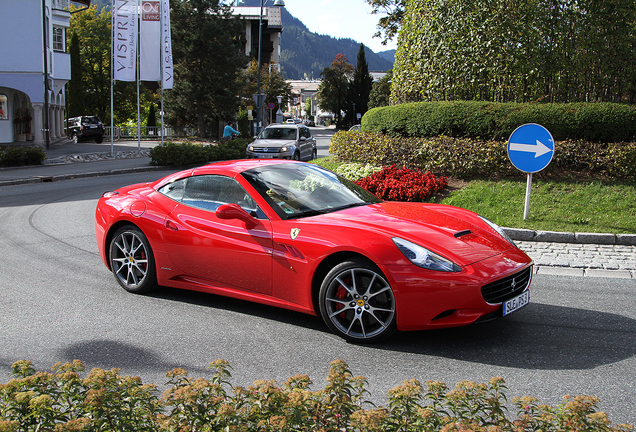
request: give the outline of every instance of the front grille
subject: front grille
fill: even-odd
[[[532,274],[532,265],[522,271],[510,276],[504,278],[483,286],[480,290],[485,301],[490,304],[499,304],[518,296],[527,288],[530,282]]]
[[[273,153],[277,153],[280,152],[280,148],[279,147],[269,148],[259,148],[255,147],[253,150],[253,152]]]

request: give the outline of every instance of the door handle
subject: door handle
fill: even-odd
[[[174,231],[178,231],[178,226],[169,220],[167,220],[165,224],[166,228],[167,228]]]

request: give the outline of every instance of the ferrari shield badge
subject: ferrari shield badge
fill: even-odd
[[[296,228],[292,228],[290,232],[290,236],[292,240],[295,240],[299,234],[300,230],[301,229]]]

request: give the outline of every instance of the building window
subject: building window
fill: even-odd
[[[64,28],[62,27],[53,27],[53,49],[56,51],[65,51],[65,47],[64,44],[65,40],[64,35]]]

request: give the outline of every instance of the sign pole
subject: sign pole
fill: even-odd
[[[545,168],[552,160],[554,153],[554,139],[548,130],[543,126],[536,124],[526,124],[517,128],[511,135],[508,141],[508,156],[512,164],[521,171],[527,173],[527,180],[524,213],[524,220],[529,219],[529,213],[530,199],[532,184],[532,174]]]
[[[527,178],[526,195],[525,199],[524,216],[524,220],[527,220],[529,217],[530,197],[531,193],[532,179],[532,173],[527,173]]]

